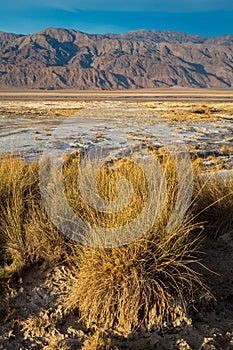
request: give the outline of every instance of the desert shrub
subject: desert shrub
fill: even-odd
[[[0,244],[1,260],[0,277],[10,277],[11,275],[32,263],[44,261],[50,262],[57,260],[62,255],[63,243],[62,239],[47,217],[41,201],[38,183],[38,164],[33,163],[28,164],[24,161],[13,156],[8,156],[1,159],[0,170]]]
[[[82,254],[79,250],[79,263],[74,273],[75,277],[70,291],[65,302],[69,309],[77,308],[88,327],[96,325],[102,329],[107,329],[111,328],[128,333],[143,325],[148,329],[152,327],[159,327],[166,321],[171,321],[175,306],[179,303],[184,307],[194,299],[197,286],[201,284],[197,276],[189,265],[194,262],[193,249],[187,241],[187,236],[190,232],[187,227],[183,227],[169,235],[166,240],[158,238],[151,241],[145,239],[125,247],[108,250],[94,249],[83,249]],[[158,236],[163,235],[158,232]]]
[[[41,262],[46,266],[54,266],[64,258],[65,260],[67,243],[64,236],[61,234],[49,219],[43,207],[42,203],[32,203],[32,206],[28,214],[27,220],[24,226],[24,247],[27,263],[30,264]]]
[[[0,230],[1,256],[5,258],[3,264],[6,264],[8,269],[13,271],[21,268],[25,263],[24,237],[23,236],[23,227],[27,212],[30,206],[30,201],[34,194],[36,179],[36,170],[33,164],[27,167],[26,162],[11,156],[2,159],[0,167],[0,218],[1,226]]]
[[[203,222],[204,224],[206,234],[216,238],[218,235],[232,232],[233,226],[233,176],[232,171],[228,170],[214,172],[205,173],[197,171],[195,178],[194,195],[195,199],[194,204],[194,212],[196,217],[196,221]]]
[[[195,253],[199,243],[199,236],[192,237],[193,229],[197,233],[197,226],[193,225],[191,217],[187,215],[179,224],[168,227],[169,219],[176,204],[178,181],[176,167],[171,157],[165,153],[157,156],[159,160],[166,178],[167,184],[165,200],[160,211],[160,216],[147,232],[139,233],[139,238],[126,245],[106,248],[100,246],[95,248],[76,244],[71,258],[73,266],[73,278],[67,285],[67,294],[63,301],[68,310],[78,310],[81,318],[87,327],[93,327],[103,331],[111,329],[128,334],[136,329],[143,327],[149,330],[153,328],[159,328],[166,322],[171,322],[177,316],[174,311],[179,304],[185,310],[188,304],[192,304],[199,293],[202,293],[205,289],[198,276],[193,269],[193,265],[198,262]],[[140,211],[146,198],[146,183],[139,181],[141,175],[137,168],[131,168],[129,180],[135,185],[142,183],[141,190],[136,191],[133,203],[134,207]],[[97,214],[98,206],[95,210],[93,224],[103,227],[111,227],[117,223],[115,218],[108,219],[106,226],[102,223],[107,218]],[[109,184],[108,169],[102,169],[103,184],[108,183],[107,194],[109,198],[114,197],[115,185]],[[127,176],[126,167],[127,160],[121,159],[115,163],[115,169],[122,172],[123,176]],[[114,170],[110,169],[110,181],[116,182],[119,177],[113,175]],[[67,180],[72,172],[72,161],[67,168]],[[74,197],[79,195],[76,184]],[[85,217],[85,210],[83,206],[81,216]],[[81,205],[77,205],[76,210],[77,215]],[[106,195],[104,189],[99,191]],[[69,193],[72,201],[73,193]],[[123,222],[122,217],[118,224]],[[126,210],[126,223],[128,218]],[[157,205],[162,205],[158,200]],[[81,199],[76,199],[80,204]]]

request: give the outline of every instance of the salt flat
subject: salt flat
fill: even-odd
[[[41,101],[15,100],[0,100],[0,138],[1,154],[10,152],[19,154],[27,159],[37,159],[42,154],[44,149],[48,149],[55,154],[67,153],[88,147],[103,146],[119,149],[140,145],[151,146],[159,148],[168,142],[181,142],[188,147],[192,156],[197,158],[201,157],[207,166],[211,166],[216,162],[225,166],[230,166],[233,161],[232,157],[233,143],[233,103],[229,102],[225,103],[220,102],[210,103],[189,102],[119,101],[106,100],[102,101],[65,101],[59,100]],[[75,128],[71,125],[75,124]]]
[[[79,100],[104,100],[108,99],[112,100],[143,101],[155,101],[159,100],[172,101],[214,101],[233,102],[233,91],[230,89],[221,90],[205,89],[196,89],[174,88],[169,88],[167,89],[157,89],[117,90],[113,91],[95,90],[50,90],[46,91],[40,90],[0,90],[0,100],[10,100],[14,99],[21,100]]]

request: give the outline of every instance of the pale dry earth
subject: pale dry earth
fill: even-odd
[[[150,144],[156,147],[163,147],[163,143],[180,140],[189,148],[193,157],[205,158],[205,163],[212,165],[216,160],[207,157],[218,158],[217,163],[227,165],[232,164],[233,134],[232,126],[233,114],[233,102],[215,102],[209,103],[191,102],[149,102],[107,101],[93,101],[89,100],[77,101],[29,101],[12,99],[0,101],[0,138],[1,152],[17,152],[29,159],[38,158],[42,153],[44,148],[60,152],[70,152],[82,148],[105,144],[115,137],[115,145],[120,148],[132,143],[136,145],[139,143],[145,146]],[[70,128],[66,129],[65,125],[70,123]],[[76,129],[71,131],[73,123]]]

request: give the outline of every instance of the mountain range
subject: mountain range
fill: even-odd
[[[144,30],[131,31],[123,34],[88,34],[70,29],[54,28],[49,28],[36,34],[24,35],[0,32],[0,89],[7,89],[93,89],[112,90],[110,89],[164,88],[177,86],[191,88],[233,88],[233,35],[226,35],[213,38],[170,31]]]

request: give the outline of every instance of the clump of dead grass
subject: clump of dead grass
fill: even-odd
[[[111,328],[127,334],[144,325],[147,329],[161,327],[165,321],[171,322],[175,305],[180,302],[184,308],[189,303],[194,301],[197,286],[201,287],[201,283],[198,277],[189,265],[195,261],[193,250],[188,243],[189,228],[182,226],[179,230],[170,234],[167,239],[158,237],[164,234],[157,232],[157,240],[141,240],[126,247],[108,250],[94,249],[85,249],[79,254],[78,265],[74,273],[75,277],[65,303],[69,309],[78,308],[81,317],[89,328],[95,326],[104,330]]]
[[[31,164],[29,168],[22,160],[12,157],[7,157],[1,161],[0,170],[1,187],[0,188],[0,213],[1,227],[0,232],[1,252],[6,264],[5,268],[11,270],[16,270],[23,266],[25,261],[25,255],[23,233],[23,228],[25,216],[28,209],[29,199],[34,196],[34,187],[36,180],[35,170]]]
[[[67,244],[64,236],[57,230],[53,224],[49,219],[43,207],[42,203],[32,203],[32,207],[28,215],[27,221],[24,227],[24,247],[26,256],[26,260],[28,264],[32,264],[40,262],[43,262],[44,266],[55,266],[59,262],[64,259],[66,259],[66,250]]]
[[[141,327],[148,330],[159,328],[167,322],[172,322],[174,315],[174,309],[181,304],[184,312],[188,304],[194,303],[198,293],[202,293],[205,289],[197,273],[193,269],[193,265],[198,262],[195,253],[199,244],[199,237],[193,238],[192,231],[198,227],[193,224],[189,214],[177,225],[167,229],[170,216],[176,204],[178,180],[176,166],[166,152],[158,156],[167,181],[167,191],[164,205],[159,218],[156,222],[152,223],[149,231],[140,233],[138,239],[127,245],[108,248],[101,247],[97,248],[76,245],[72,256],[73,264],[73,280],[67,284],[68,288],[64,303],[68,310],[78,309],[81,318],[87,327],[93,327],[103,331],[111,329],[126,335]],[[146,183],[142,181],[141,192],[137,190],[134,205],[140,211],[147,196],[147,190]],[[101,215],[95,215],[95,223],[103,227],[108,227],[116,223],[115,217],[108,221],[108,225],[104,226],[105,217]],[[138,169],[132,168],[130,174],[133,185],[140,184],[140,179],[142,175]],[[126,160],[116,161],[116,170],[127,176],[125,165]],[[109,186],[107,192],[101,192],[111,198],[110,194],[114,197],[114,186]],[[118,176],[114,177],[110,169],[111,181],[118,181]],[[72,173],[72,161],[68,165],[68,173]],[[103,172],[106,181],[106,168]],[[86,217],[84,213],[82,207],[82,217]],[[80,205],[76,207],[77,214]]]
[[[204,223],[205,229],[205,233],[213,237],[216,237],[223,234],[232,232],[233,226],[233,175],[232,170],[226,170],[202,173],[197,167],[196,171],[197,173],[195,177],[196,179],[194,189],[195,189],[194,194],[195,199],[194,204],[194,211],[196,216],[196,220]]]
[[[21,271],[23,267],[27,266],[33,263],[46,261],[48,263],[58,261],[62,255],[64,239],[53,226],[47,217],[41,201],[38,183],[38,165],[33,163],[27,165],[24,161],[13,156],[7,156],[1,160],[0,167],[0,220],[1,224],[0,231],[0,250],[1,254],[0,269],[0,277],[10,277],[16,272]]]

